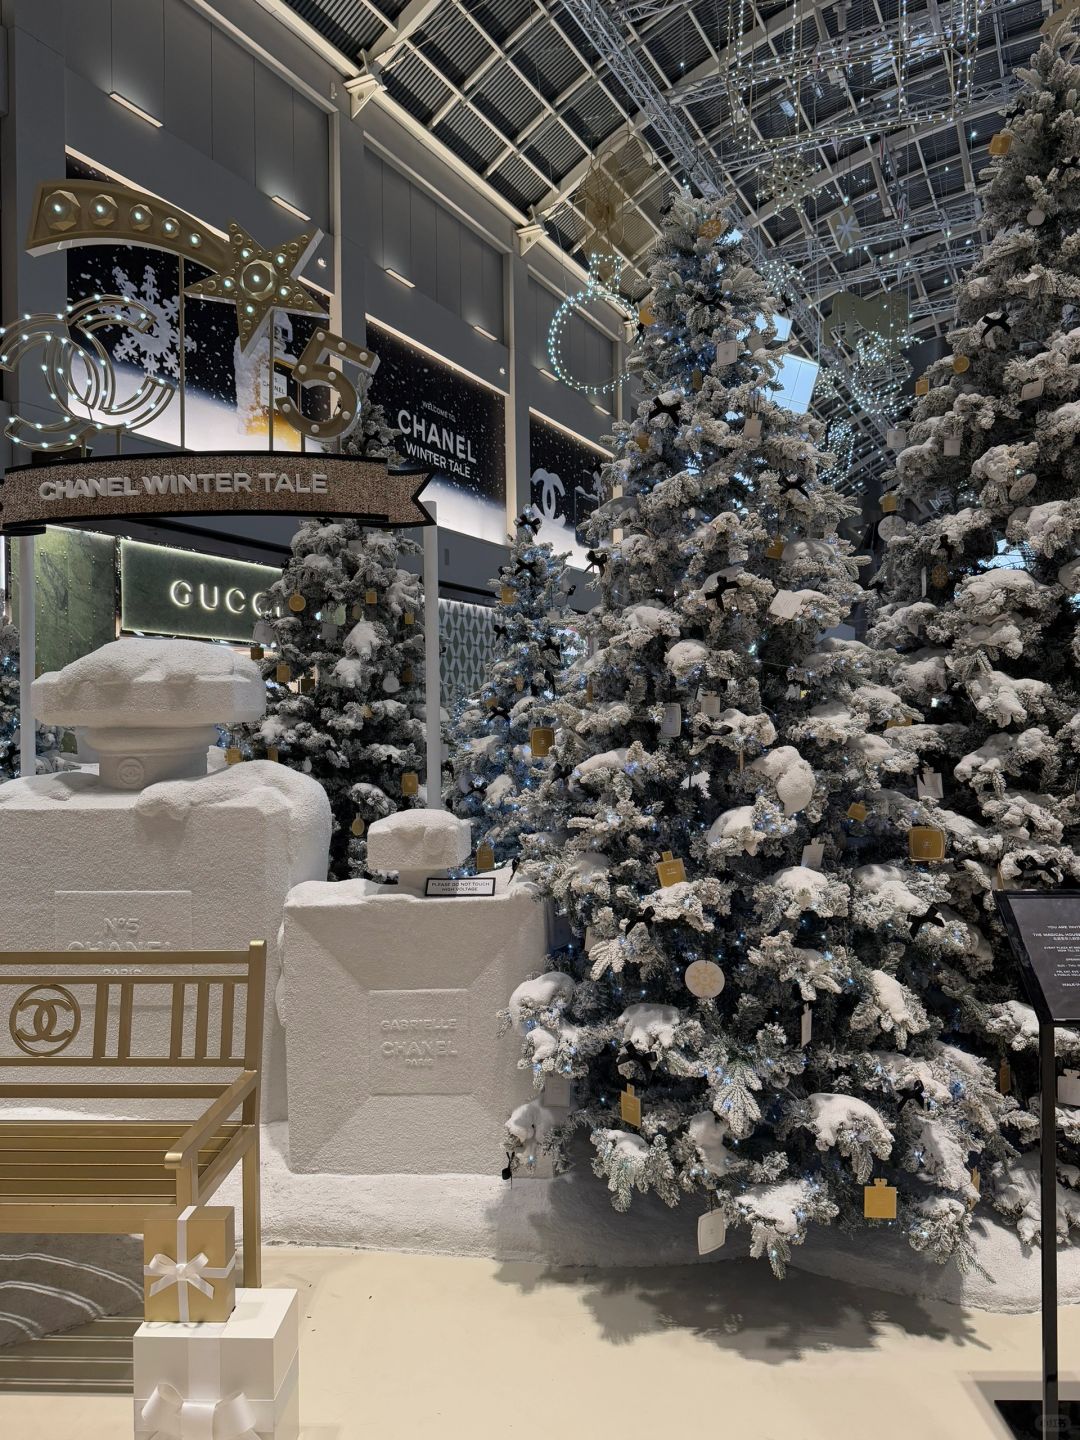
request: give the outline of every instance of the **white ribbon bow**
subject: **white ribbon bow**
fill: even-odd
[[[177,1219],[177,1255],[175,1259],[161,1252],[156,1253],[144,1267],[144,1276],[155,1276],[148,1295],[154,1296],[172,1285],[178,1285],[178,1313],[180,1322],[187,1323],[190,1317],[188,1287],[196,1289],[208,1298],[212,1298],[215,1287],[208,1281],[227,1277],[235,1269],[236,1255],[232,1255],[227,1266],[211,1268],[207,1254],[200,1252],[190,1259],[187,1254],[187,1223],[197,1207],[187,1207]]]
[[[141,1419],[152,1430],[152,1440],[259,1440],[255,1426],[256,1416],[243,1391],[217,1401],[185,1400],[174,1386],[164,1383],[157,1386],[141,1410]]]

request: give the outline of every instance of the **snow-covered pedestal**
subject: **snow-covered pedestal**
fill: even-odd
[[[0,931],[4,949],[111,951],[117,975],[131,970],[124,953],[137,950],[244,949],[255,938],[268,943],[263,1107],[271,1117],[285,1114],[284,1045],[273,1002],[280,965],[277,942],[285,896],[297,882],[325,876],[330,833],[329,807],[322,788],[309,778],[273,762],[255,761],[206,774],[206,728],[259,717],[265,692],[256,666],[223,647],[193,641],[124,639],[35,682],[35,704],[46,723],[87,725],[102,756],[102,774],[67,772],[12,781],[0,786]]]
[[[366,881],[302,884],[291,892],[285,910],[285,982],[290,1164],[294,1170],[362,1174],[491,1174],[499,1169],[506,1116],[533,1093],[530,1076],[517,1068],[521,1038],[498,1032],[497,1014],[521,980],[544,969],[549,937],[547,911],[527,885],[512,883],[490,897],[424,898],[420,872],[435,874],[458,863],[468,852],[468,823],[439,812],[411,810],[371,826],[368,861],[378,870],[398,869],[407,885],[382,887]]]

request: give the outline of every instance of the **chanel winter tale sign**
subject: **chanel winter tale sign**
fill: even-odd
[[[0,483],[0,523],[6,533],[31,533],[57,522],[88,521],[129,516],[216,513],[248,514],[263,512],[351,516],[371,525],[427,525],[431,519],[417,498],[429,478],[426,470],[390,471],[385,462],[323,453],[247,454],[169,452],[155,455],[106,457],[52,465],[10,468]]]
[[[1006,926],[1032,1002],[1043,1020],[1058,1023],[1080,1023],[1080,891],[995,892],[999,912]]]

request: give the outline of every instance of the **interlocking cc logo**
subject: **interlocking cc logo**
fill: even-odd
[[[65,1049],[76,1038],[81,1022],[80,1007],[73,995],[63,986],[51,984],[31,987],[22,993],[13,1004],[9,1019],[9,1030],[16,1045],[27,1054],[41,1057],[54,1055]]]

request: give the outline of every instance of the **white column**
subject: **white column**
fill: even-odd
[[[18,538],[19,554],[20,738],[20,773],[24,778],[36,775],[36,727],[33,712],[31,685],[35,677],[36,657],[35,572],[35,546],[33,536],[22,536]]]
[[[440,664],[440,637],[438,595],[439,570],[437,505],[429,501],[424,504],[434,522],[423,528],[425,659],[425,704],[427,733],[426,742],[426,804],[429,809],[442,809],[441,669]]]

